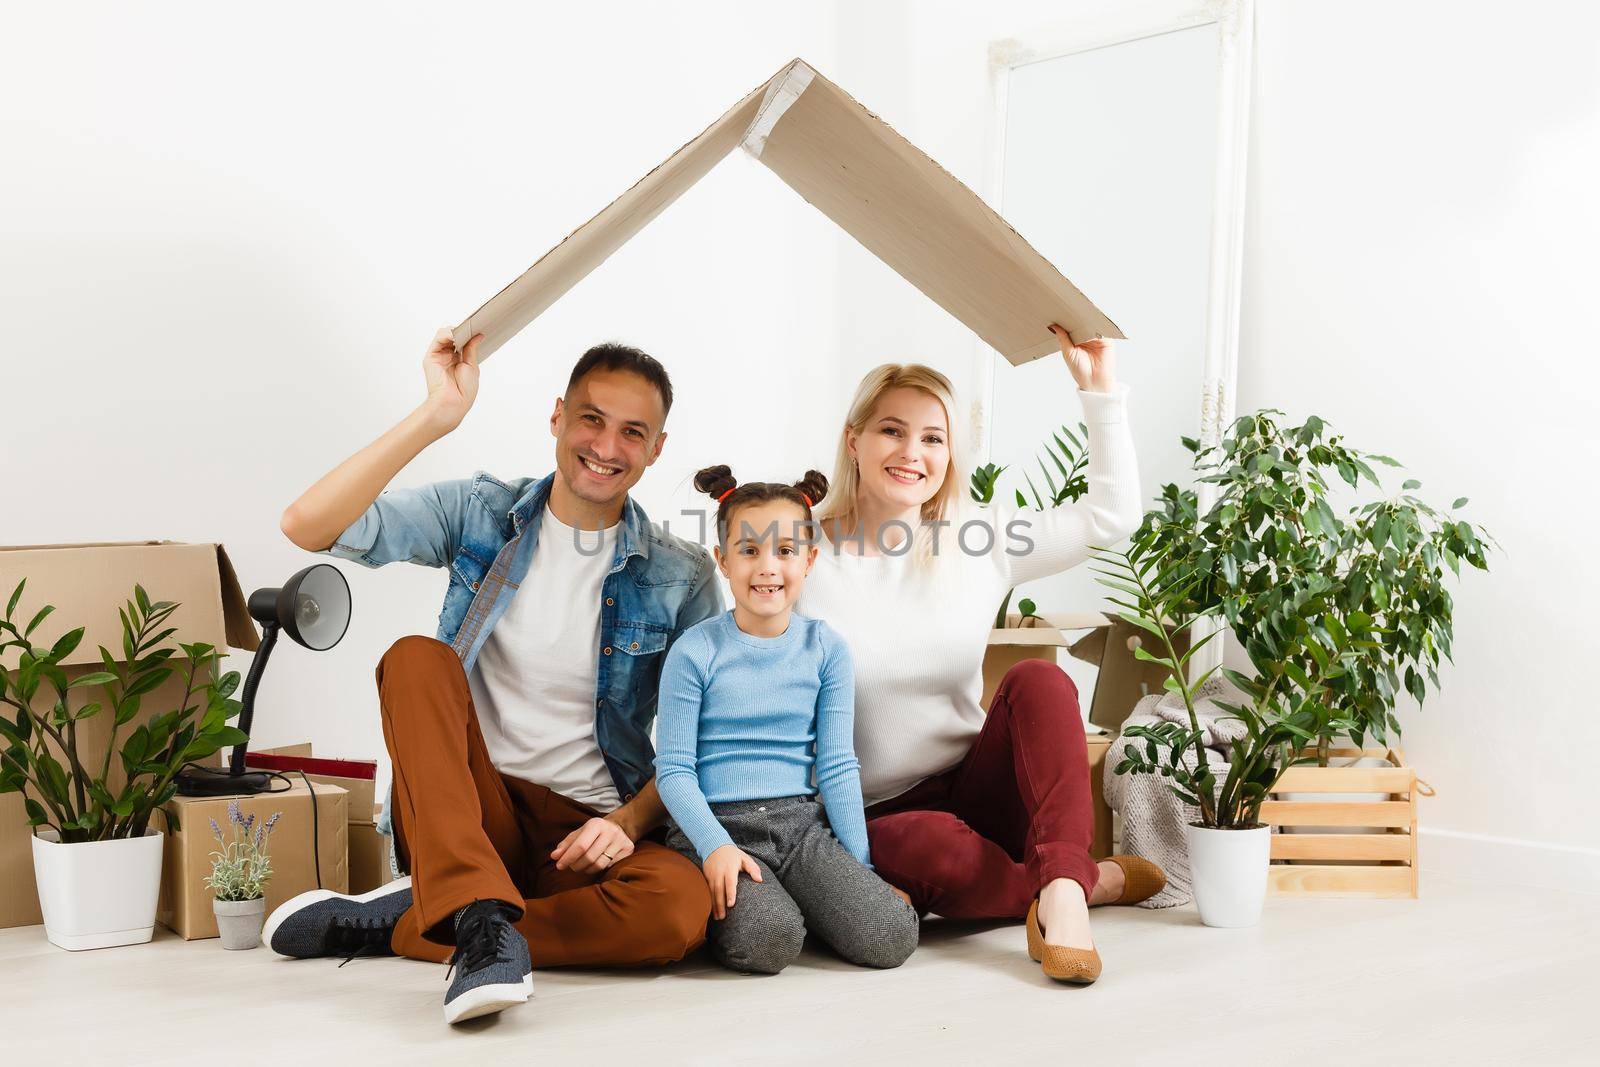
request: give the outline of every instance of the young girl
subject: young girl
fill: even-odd
[[[778,973],[799,954],[808,926],[850,963],[883,968],[899,966],[917,946],[918,918],[910,903],[870,870],[858,764],[852,745],[854,686],[851,662],[843,642],[825,623],[792,612],[817,553],[809,538],[812,505],[827,491],[826,477],[812,470],[797,484],[737,483],[726,465],[700,470],[694,485],[718,501],[716,558],[737,606],[685,631],[668,652],[660,681],[656,765],[658,790],[672,817],[666,843],[702,865],[714,903],[708,936],[716,959],[739,972]]]

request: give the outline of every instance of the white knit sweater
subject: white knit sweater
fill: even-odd
[[[937,557],[920,563],[914,554],[861,556],[850,542],[837,547],[822,536],[818,556],[796,608],[803,614],[824,620],[844,638],[851,652],[856,677],[855,740],[864,799],[869,804],[895,797],[920,781],[954,767],[965,757],[983,723],[981,666],[996,611],[1008,590],[1027,581],[1061,572],[1087,559],[1093,546],[1113,546],[1136,528],[1143,512],[1135,453],[1126,413],[1126,384],[1111,393],[1079,392],[1088,429],[1087,493],[1077,501],[1044,511],[997,504],[980,510],[963,492],[959,518],[939,532]],[[970,526],[965,539],[972,552],[957,548],[955,532],[975,518],[995,533]],[[1031,549],[1007,533],[1014,518],[1028,525],[1016,531],[1033,542]]]

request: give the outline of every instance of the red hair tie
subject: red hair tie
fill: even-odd
[[[724,499],[734,491],[737,486],[733,486],[728,489],[717,498],[717,502],[720,504]]]
[[[800,494],[808,509],[814,506],[812,501],[809,496],[802,491]]]

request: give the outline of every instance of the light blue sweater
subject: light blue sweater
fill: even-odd
[[[853,745],[854,680],[851,660],[843,640],[826,623],[791,612],[788,628],[779,637],[761,638],[740,631],[730,610],[689,628],[672,646],[663,665],[659,694],[656,767],[658,791],[667,808],[704,861],[717,848],[734,842],[710,810],[709,803],[819,794],[835,837],[864,865],[869,857],[858,764]]]

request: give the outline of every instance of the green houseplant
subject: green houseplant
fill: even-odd
[[[237,671],[218,675],[222,653],[207,643],[168,645],[176,630],[163,625],[179,605],[151,599],[140,585],[122,608],[122,659],[100,646],[101,670],[70,677],[63,663],[81,644],[84,628],[71,629],[46,647],[32,637],[54,608],[46,604],[24,624],[16,613],[27,581],[16,585],[0,619],[0,657],[16,666],[0,673],[0,792],[21,792],[34,839],[35,872],[49,939],[65,948],[87,948],[149,940],[160,873],[160,833],[150,826],[151,815],[176,794],[176,776],[184,766],[246,739],[230,722],[241,708],[231,696],[240,681]],[[149,714],[143,703],[175,673],[185,683],[176,707]],[[99,718],[108,735],[103,750],[87,738],[85,724]],[[97,885],[125,854],[131,867],[110,886]],[[97,690],[100,698],[75,705],[74,690]],[[123,914],[124,926],[107,919],[106,908]],[[173,662],[180,649],[186,664]]]
[[[1316,673],[1283,685],[1281,673],[1265,683],[1226,672],[1247,697],[1243,702],[1219,702],[1244,728],[1225,764],[1215,763],[1207,748],[1207,732],[1196,709],[1197,694],[1218,668],[1209,668],[1190,680],[1190,659],[1222,631],[1218,629],[1196,638],[1191,630],[1220,610],[1214,605],[1195,606],[1196,587],[1205,579],[1175,553],[1171,539],[1156,538],[1144,529],[1124,552],[1097,551],[1097,570],[1120,617],[1149,636],[1149,647],[1136,647],[1135,657],[1166,669],[1165,689],[1181,698],[1188,721],[1126,725],[1122,736],[1127,739],[1113,773],[1160,775],[1179,799],[1198,810],[1198,818],[1185,826],[1195,902],[1205,925],[1220,927],[1251,926],[1258,921],[1266,890],[1271,828],[1260,822],[1260,808],[1284,768],[1309,757],[1298,754],[1323,729],[1344,729],[1353,724],[1331,722],[1326,715],[1327,693],[1346,669],[1363,639],[1348,636],[1341,647],[1318,654]],[[1190,636],[1189,649],[1179,654],[1179,634]]]
[[[1392,457],[1355,450],[1315,415],[1299,426],[1284,426],[1279,411],[1265,410],[1238,418],[1219,444],[1207,449],[1187,437],[1199,481],[1217,486],[1217,498],[1204,516],[1198,514],[1196,493],[1168,484],[1137,535],[1193,580],[1174,610],[1184,617],[1215,609],[1236,637],[1263,685],[1319,694],[1312,743],[1323,766],[1332,741],[1346,735],[1360,748],[1368,739],[1391,746],[1402,730],[1393,709],[1403,692],[1422,704],[1453,641],[1453,601],[1447,585],[1463,564],[1485,571],[1488,534],[1453,514],[1468,503],[1464,496],[1443,513],[1413,493],[1421,483],[1407,478],[1396,493],[1386,495],[1374,465],[1400,466]],[[1356,502],[1336,510],[1331,488],[1335,477],[1347,485]]]
[[[1264,892],[1268,828],[1260,825],[1260,809],[1285,767],[1313,759],[1326,763],[1328,745],[1336,737],[1390,739],[1401,731],[1393,710],[1401,686],[1421,702],[1453,635],[1453,605],[1446,586],[1445,567],[1458,574],[1461,561],[1484,570],[1486,533],[1432,508],[1411,492],[1420,484],[1408,479],[1394,496],[1352,504],[1341,517],[1328,498],[1330,472],[1355,489],[1383,484],[1370,463],[1398,465],[1392,458],[1352,450],[1318,418],[1284,428],[1274,410],[1241,417],[1217,446],[1205,450],[1189,438],[1199,481],[1217,485],[1217,498],[1202,516],[1195,492],[1167,485],[1124,553],[1099,552],[1100,572],[1125,620],[1153,637],[1155,652],[1140,648],[1135,655],[1167,669],[1166,689],[1181,696],[1190,721],[1128,727],[1124,736],[1145,743],[1126,746],[1114,772],[1162,775],[1177,796],[1200,812],[1190,837],[1197,903],[1206,911],[1200,858],[1224,848],[1203,831],[1250,830],[1258,836],[1239,868],[1250,872],[1250,887],[1234,876],[1233,891],[1253,898],[1256,915]],[[1254,675],[1221,668],[1245,699],[1223,705],[1244,729],[1220,781],[1212,770],[1193,697],[1216,668],[1190,679],[1190,659],[1219,629],[1177,654],[1175,636],[1204,619],[1220,619],[1248,655]],[[1243,853],[1246,846],[1235,841],[1224,847]],[[1253,888],[1259,857],[1260,892]]]

